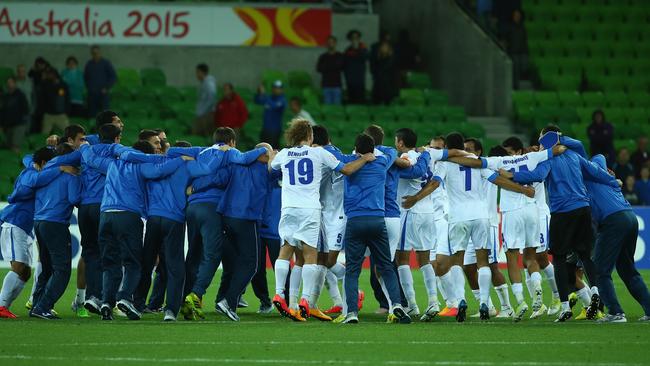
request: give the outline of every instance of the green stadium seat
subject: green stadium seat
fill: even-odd
[[[565,44],[566,55],[569,57],[578,58],[588,58],[590,50],[589,45],[590,43],[582,41],[578,41],[574,42]]]
[[[558,99],[562,107],[574,108],[583,107],[583,102],[581,96],[577,91],[558,91],[557,96],[558,94]]]
[[[647,28],[649,27],[646,27],[639,29],[639,32],[640,40],[643,41],[647,42],[650,41],[650,29]]]
[[[645,76],[640,76],[632,78],[627,78],[625,81],[625,86],[627,91],[632,93],[637,92],[648,92],[648,81],[647,76],[643,75]]]
[[[428,105],[438,106],[445,105],[449,104],[449,99],[447,93],[441,90],[433,89],[423,89],[423,93]]]
[[[412,72],[407,72],[407,82],[410,88],[429,89],[432,87],[430,75],[426,73]]]
[[[643,29],[636,24],[626,24],[621,26],[617,28],[617,36],[619,40],[624,41],[640,41],[640,29]]]
[[[165,87],[160,87],[155,89],[158,99],[165,104],[174,102],[182,99],[180,91],[175,87],[167,86]]]
[[[613,57],[621,59],[631,59],[636,57],[636,46],[634,43],[620,41],[612,46],[611,49]]]
[[[116,70],[117,78],[117,85],[126,87],[131,88],[137,87],[141,85],[140,75],[137,70],[130,68],[119,68]]]
[[[330,123],[334,122],[338,122],[346,120],[347,118],[345,110],[343,106],[331,105],[322,105],[321,108],[322,120]]]
[[[598,82],[598,85],[601,87],[603,91],[621,91],[625,90],[628,81],[626,77],[612,76],[602,77]]]
[[[650,106],[650,95],[646,92],[635,92],[633,93],[628,93],[628,97],[630,102],[634,107],[641,108],[645,108],[649,106]]]
[[[617,138],[634,140],[644,133],[642,125],[637,124],[628,124],[623,128],[615,129],[615,133]]]
[[[573,91],[578,90],[581,81],[581,77],[577,75],[556,75],[552,76],[549,76],[543,79],[543,84],[547,89],[556,90],[562,90]]]
[[[402,123],[404,122],[411,123],[420,121],[421,116],[422,112],[420,107],[414,106],[397,106],[392,108],[397,120]]]
[[[14,71],[12,68],[6,67],[0,67],[0,89],[4,89],[6,84],[6,80],[10,77],[14,76]]]
[[[289,71],[287,75],[288,83],[289,87],[298,89],[309,88],[313,87],[311,75],[307,72],[303,71]]]
[[[595,108],[602,108],[605,104],[605,98],[603,92],[583,92],[582,97],[583,101],[586,107],[594,109]]]
[[[627,148],[628,150],[633,151],[636,145],[635,140],[631,139],[615,139],[614,142],[614,147],[617,151],[623,148]]]
[[[349,121],[363,121],[367,124],[370,120],[370,112],[367,106],[363,105],[347,105],[345,109]]]
[[[428,106],[421,109],[422,121],[424,124],[433,123],[439,123],[444,120],[442,108],[439,106]]]
[[[647,26],[648,20],[648,13],[644,11],[635,11],[634,10],[626,12],[625,17],[629,25],[633,25],[639,27]]]
[[[133,100],[133,93],[131,89],[129,88],[124,87],[120,86],[115,86],[117,87],[112,88],[110,92],[111,100],[114,103],[119,104],[124,102],[128,102]]]
[[[584,73],[587,79],[598,78],[603,75],[605,75],[607,71],[606,67],[606,63],[602,60],[598,59],[590,59],[583,62],[583,67]]]
[[[571,7],[567,7],[563,6],[564,7],[559,7],[554,10],[554,16],[556,23],[561,24],[573,24],[579,20],[579,16],[575,8]]]
[[[537,104],[537,106],[551,108],[555,108],[559,105],[559,101],[556,92],[548,91],[546,92],[539,92],[535,93],[535,97]]]
[[[628,93],[611,91],[612,92],[605,92],[606,107],[628,107],[630,104],[627,94]]]
[[[192,103],[196,103],[198,94],[198,90],[196,86],[185,86],[187,87],[182,87],[178,88],[181,97],[183,101],[192,102]]]
[[[543,44],[534,40],[535,39],[529,39],[529,56],[535,60],[540,59],[544,57],[544,53]]]
[[[564,58],[560,64],[561,73],[564,75],[581,76],[582,74],[582,58]]]
[[[572,38],[574,41],[589,42],[594,39],[594,31],[591,25],[578,24],[574,24],[572,31]]]
[[[421,89],[411,88],[409,89],[400,89],[399,94],[399,100],[402,104],[407,105],[417,105],[421,106],[425,104],[425,96]]]
[[[628,60],[620,59],[613,59],[606,64],[607,66],[608,74],[611,76],[618,76],[620,77],[625,76],[629,76],[631,73],[631,66]]]
[[[591,58],[596,59],[601,59],[599,60],[606,59],[610,57],[611,57],[611,50],[608,44],[606,44],[606,43],[611,41],[601,41],[605,43],[601,43],[594,43],[590,45],[589,50],[589,54]]]
[[[147,86],[166,86],[166,77],[164,73],[161,69],[155,68],[143,68],[140,72],[141,79],[142,81],[142,85]]]
[[[583,7],[580,12],[580,23],[584,24],[588,24],[594,28],[596,28],[601,21],[601,10],[594,6],[589,6],[587,7]]]
[[[548,7],[550,8],[540,8],[534,11],[531,18],[535,23],[550,23],[554,21],[553,7]]]
[[[546,31],[549,39],[555,41],[566,41],[570,39],[572,34],[571,29],[569,24],[556,24],[552,27],[547,27]]]
[[[648,112],[645,108],[639,107],[641,108],[630,108],[625,110],[627,122],[630,124],[648,125]]]
[[[542,40],[547,38],[547,25],[546,25],[542,23],[529,23],[531,24],[526,24],[526,29],[527,35],[529,39],[538,39]]]
[[[465,122],[467,119],[464,108],[460,107],[448,106],[442,109],[442,113],[445,121],[449,123],[460,122]]]
[[[608,121],[614,124],[625,123],[626,118],[625,116],[626,112],[625,109],[621,108],[608,108],[604,110],[604,112]]]
[[[552,57],[556,58],[565,56],[565,47],[563,41],[556,41],[552,40],[546,42],[542,44],[544,50],[544,54],[546,58]]]

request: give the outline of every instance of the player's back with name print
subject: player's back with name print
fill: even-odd
[[[324,170],[330,169],[334,169],[338,166],[339,162],[332,154],[320,147],[301,146],[282,149],[270,164],[273,169],[282,171],[282,207],[288,207],[311,208],[320,208],[320,190],[321,182]]]

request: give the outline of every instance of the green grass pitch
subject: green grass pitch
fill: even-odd
[[[472,365],[571,366],[638,365],[650,363],[650,324],[636,322],[643,313],[615,275],[615,280],[629,323],[625,324],[596,324],[585,321],[571,321],[565,324],[555,324],[551,317],[514,324],[507,320],[495,320],[485,323],[472,319],[463,324],[457,324],[451,319],[437,319],[432,323],[415,322],[411,325],[385,324],[385,317],[373,314],[377,307],[368,282],[368,272],[364,271],[360,282],[368,297],[357,325],[331,324],[310,320],[306,323],[294,323],[274,313],[262,316],[254,313],[259,303],[249,288],[245,296],[252,307],[240,310],[241,323],[232,323],[214,312],[215,283],[211,286],[205,298],[207,321],[162,323],[162,315],[145,315],[142,321],[133,322],[121,317],[112,322],[102,322],[95,316],[89,319],[77,319],[72,314],[69,306],[74,296],[74,273],[67,291],[56,307],[63,320],[49,321],[28,318],[24,305],[31,287],[30,282],[12,308],[20,319],[0,321],[0,365],[202,365],[207,364],[240,365],[308,365],[323,364],[346,365],[442,365],[459,366]],[[419,271],[413,271],[421,310],[426,304],[426,296]],[[470,313],[476,312],[478,306],[468,291]],[[329,306],[328,296],[324,293],[321,308]],[[646,283],[650,283],[650,271],[643,271]],[[272,285],[272,272],[267,272]],[[0,270],[3,277],[7,270]]]

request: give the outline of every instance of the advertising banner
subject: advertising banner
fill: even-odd
[[[85,4],[61,3],[9,2],[0,5],[0,43],[102,44],[180,46],[277,46],[316,47],[324,45],[331,32],[331,8],[278,7],[245,7],[214,5],[155,4],[144,5],[128,3],[112,4]]]

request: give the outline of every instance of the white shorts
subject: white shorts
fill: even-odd
[[[550,214],[546,212],[539,212],[539,244],[540,244],[536,251],[538,253],[542,253],[548,250],[549,230]]]
[[[503,243],[506,250],[530,248],[532,247],[537,248],[540,243],[539,236],[540,232],[537,206],[532,203],[515,210],[509,211],[503,213]]]
[[[393,261],[395,257],[396,251],[400,242],[400,218],[396,217],[385,217],[385,222],[386,226],[391,258],[391,261]]]
[[[407,211],[401,214],[401,231],[399,249],[401,251],[409,251],[413,250],[418,251],[429,251],[433,249],[434,237],[434,232],[432,224],[434,215],[433,213],[414,213]]]
[[[32,264],[32,254],[34,239],[21,228],[5,222],[1,225],[0,242],[0,251],[4,260],[18,262],[31,266]]]
[[[302,249],[302,243],[306,244],[314,248],[318,247],[320,233],[321,217],[321,209],[295,208],[282,208],[279,224],[279,236],[290,245],[299,249]]]
[[[346,223],[347,219],[343,213],[338,213],[324,212],[321,213],[321,232],[320,243],[318,248],[320,252],[339,251],[343,251],[343,241],[345,234]]]
[[[449,239],[451,250],[451,254],[466,250],[471,239],[476,249],[489,249],[490,245],[488,235],[491,226],[488,219],[478,219],[453,223],[449,224]]]
[[[433,224],[435,241],[434,250],[431,251],[430,256],[430,260],[432,261],[436,259],[436,255],[439,254],[443,255],[450,256],[451,249],[449,245],[449,225],[446,216],[438,219],[434,220]]]
[[[490,243],[490,250],[488,258],[489,263],[492,264],[497,262],[498,254],[498,246],[499,248],[498,239],[498,226],[490,226],[489,237],[488,239]],[[472,242],[470,241],[465,252],[464,259],[464,265],[476,264],[477,262],[475,249]]]

